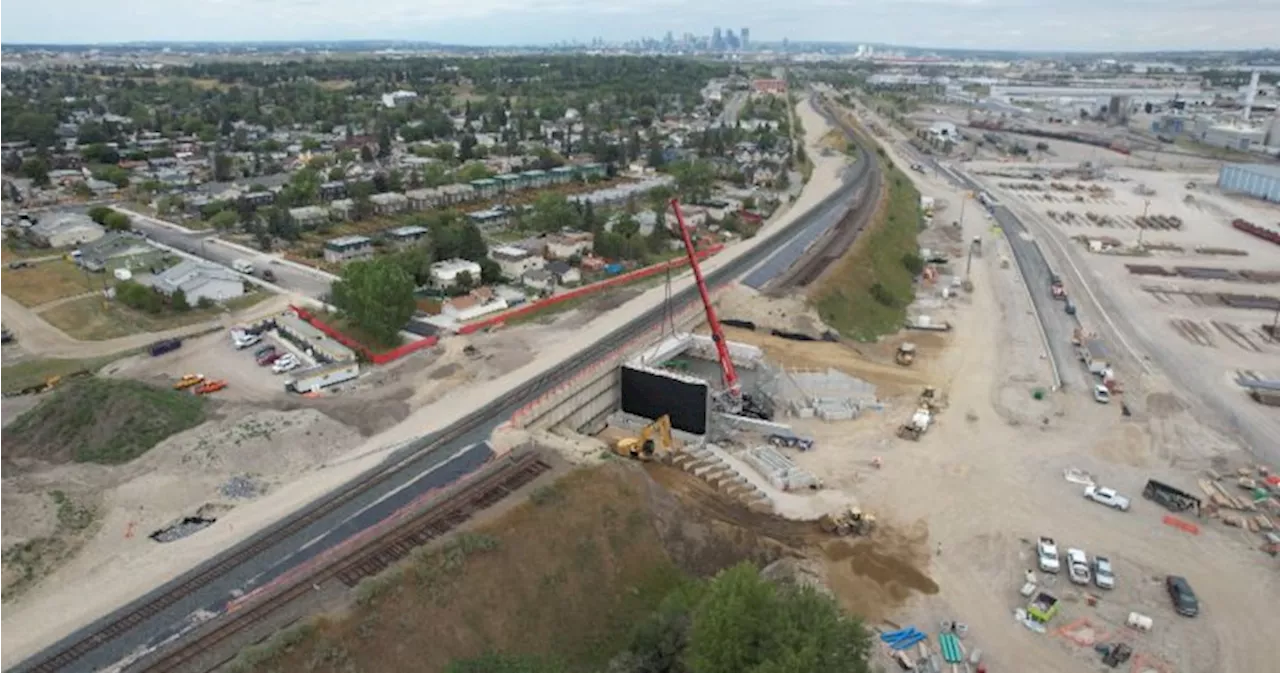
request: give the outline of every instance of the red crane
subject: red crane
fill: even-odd
[[[670,202],[674,212],[686,251],[704,307],[707,320],[712,332],[712,338],[717,350],[723,380],[731,405],[736,408],[741,409],[743,401],[742,389],[732,361],[723,331],[714,309],[699,265],[696,251],[677,198],[673,198]]]

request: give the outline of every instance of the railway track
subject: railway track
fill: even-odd
[[[214,647],[268,618],[278,610],[318,586],[335,579],[348,587],[355,587],[364,578],[376,575],[403,559],[415,548],[449,533],[478,513],[502,500],[515,490],[531,482],[551,467],[535,453],[530,452],[515,458],[505,459],[491,471],[464,484],[435,504],[340,558],[330,559],[307,576],[297,578],[278,590],[253,601],[215,622],[205,631],[186,638],[182,644],[141,663],[140,670],[150,673],[165,673],[183,670],[191,662]]]
[[[455,446],[482,441],[490,431],[544,391],[569,379],[579,370],[605,356],[663,318],[666,307],[661,304],[622,325],[569,360],[518,385],[506,395],[474,410],[448,427],[425,435],[396,449],[383,463],[366,471],[342,487],[146,595],[80,629],[10,669],[13,673],[97,670],[112,665],[112,661],[89,662],[84,659],[103,646],[138,631],[128,649],[145,645],[157,629],[187,618],[179,603],[198,590],[207,589],[244,564],[275,551],[308,528],[340,513],[365,493],[382,487],[413,461]],[[761,241],[752,249],[707,273],[707,284],[715,286],[727,283],[770,256],[777,248]],[[836,190],[768,239],[780,242],[803,228],[808,219],[842,197],[841,190]],[[696,289],[691,285],[673,295],[671,301],[679,306],[695,300]],[[305,584],[298,591],[303,594],[310,586]]]
[[[780,295],[792,289],[807,286],[819,278],[826,269],[844,254],[855,241],[875,212],[882,180],[882,173],[879,163],[867,149],[852,127],[829,108],[830,102],[824,102],[820,109],[828,122],[839,128],[849,141],[859,149],[851,184],[861,183],[861,194],[855,199],[854,204],[828,232],[812,244],[810,248],[793,266],[786,270],[768,286],[769,294]]]

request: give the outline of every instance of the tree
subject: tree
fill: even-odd
[[[483,163],[477,162],[471,162],[465,164],[457,170],[456,175],[458,180],[463,183],[467,183],[476,180],[490,178],[494,175]]]
[[[685,198],[693,202],[700,202],[709,200],[714,179],[714,173],[710,164],[704,161],[697,160],[676,163],[671,166],[670,172],[676,179],[678,192]]]
[[[460,271],[455,278],[455,282],[458,289],[463,293],[470,291],[475,286],[475,282],[470,272],[468,271]]]
[[[113,231],[128,231],[132,229],[132,225],[131,218],[124,213],[114,211],[110,211],[103,219],[101,223],[106,229]]]
[[[43,158],[39,156],[32,156],[22,161],[20,172],[23,176],[32,180],[33,185],[40,187],[48,187],[51,183],[48,175],[49,169],[48,162]]]
[[[114,211],[108,206],[99,205],[91,207],[87,212],[87,215],[95,222],[99,224],[105,224],[106,217]]]
[[[692,612],[687,645],[681,658],[690,673],[717,673],[815,671],[840,671],[844,673],[863,673],[869,670],[867,660],[870,650],[870,638],[857,620],[842,615],[834,602],[808,587],[778,586],[761,577],[755,567],[744,563],[723,572],[712,581]]]
[[[223,210],[210,217],[209,224],[219,231],[224,231],[235,227],[238,221],[238,217],[235,211],[229,210]]]
[[[541,232],[554,232],[566,228],[575,228],[581,223],[578,213],[563,194],[551,192],[546,192],[538,196],[533,205],[533,213],[529,221],[532,228]]]
[[[175,290],[170,299],[172,308],[177,311],[182,312],[186,312],[191,308],[188,302],[184,291],[180,289]]]
[[[536,657],[489,653],[481,656],[469,659],[452,661],[445,669],[445,673],[567,673],[568,669],[557,662]]]
[[[233,171],[234,167],[234,159],[229,155],[219,153],[214,155],[213,160],[214,180],[218,182],[228,182],[234,179]]]
[[[361,161],[365,163],[371,163],[374,159],[374,154],[372,149],[367,145],[365,145],[360,148],[360,155]]]
[[[119,166],[113,165],[106,165],[93,170],[92,174],[95,179],[101,180],[115,184],[118,188],[123,188],[128,186],[130,182],[129,172]]]
[[[84,159],[92,163],[113,164],[117,164],[120,160],[120,156],[117,150],[103,143],[96,143],[85,148],[81,154]]]
[[[392,259],[382,258],[350,263],[344,268],[341,278],[332,285],[332,303],[383,346],[397,344],[399,331],[408,321],[415,311],[414,278]]]
[[[328,179],[331,181],[342,180],[345,176],[345,169],[341,166],[333,166],[328,173]]]

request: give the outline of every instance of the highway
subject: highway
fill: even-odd
[[[384,462],[331,493],[148,594],[64,638],[17,665],[12,671],[91,671],[111,666],[190,627],[199,613],[221,615],[231,600],[264,584],[376,522],[419,495],[449,483],[478,467],[491,452],[485,442],[496,428],[545,391],[568,380],[583,367],[601,359],[664,318],[664,306],[659,305],[622,324],[559,366],[550,368],[475,410],[449,427],[420,438],[396,450]],[[713,286],[729,282],[777,251],[768,241],[788,239],[809,226],[814,219],[851,190],[846,184],[784,227],[762,238],[755,246],[707,273],[707,282]],[[696,288],[688,283],[671,298],[678,307],[697,300]]]
[[[227,267],[236,259],[246,259],[256,266],[255,276],[261,277],[261,269],[270,269],[276,276],[274,284],[282,288],[319,300],[329,293],[332,277],[318,270],[309,270],[294,264],[280,262],[277,256],[234,247],[217,238],[216,232],[189,231],[172,224],[138,212],[116,206],[117,210],[130,216],[134,230],[159,243]]]

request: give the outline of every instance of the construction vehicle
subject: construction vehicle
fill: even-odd
[[[819,524],[823,531],[829,534],[844,536],[862,536],[869,535],[875,530],[876,518],[872,513],[864,513],[858,506],[852,506],[836,513],[823,515],[819,520]]]
[[[748,395],[744,394],[732,360],[724,333],[711,301],[708,289],[701,270],[696,250],[678,200],[674,198],[670,201],[678,226],[679,231],[707,318],[722,374],[724,391],[719,400],[721,408],[730,413],[769,420],[770,414]]]
[[[661,459],[670,455],[675,450],[671,423],[669,415],[663,415],[640,430],[636,436],[622,438],[615,443],[614,450],[619,455],[643,461],[653,460],[655,457]]]
[[[195,373],[197,374],[185,374],[174,384],[173,388],[176,390],[183,390],[202,383],[206,378],[201,374]]]
[[[898,436],[903,439],[909,439],[914,441],[918,441],[921,435],[927,431],[932,419],[932,412],[927,408],[922,407],[917,409],[908,421],[898,429]]]
[[[929,411],[930,413],[935,415],[946,406],[946,402],[941,394],[932,386],[926,386],[922,392],[918,399],[918,406]]]
[[[896,363],[903,366],[909,366],[913,364],[916,353],[916,347],[914,343],[910,342],[902,342],[898,347],[895,357]]]

